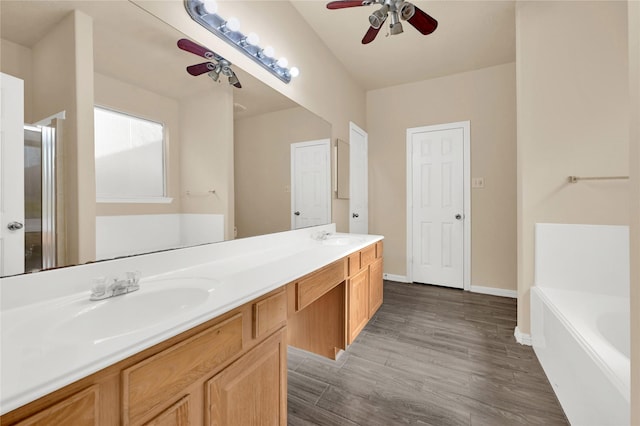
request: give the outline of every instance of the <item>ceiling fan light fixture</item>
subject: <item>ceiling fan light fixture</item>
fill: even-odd
[[[212,80],[217,82],[219,78],[220,70],[221,72],[220,66],[216,66],[214,70],[211,70],[208,74],[208,75]]]
[[[392,35],[396,35],[402,33],[403,31],[402,23],[400,21],[397,12],[393,12],[391,13],[390,34]]]
[[[386,19],[389,10],[389,6],[385,5],[379,9],[373,12],[369,17],[369,22],[371,26],[375,29],[379,29],[382,25]]]
[[[415,7],[412,3],[406,2],[402,2],[398,8],[401,19],[405,20],[409,20],[410,19],[414,16],[415,12]]]
[[[232,73],[228,78],[229,84],[232,85],[236,85],[240,82],[235,74],[236,73]]]

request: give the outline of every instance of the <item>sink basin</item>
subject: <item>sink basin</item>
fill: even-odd
[[[142,329],[195,308],[206,302],[210,295],[208,291],[202,288],[186,287],[188,288],[169,288],[160,290],[140,291],[96,302],[80,311],[72,317],[55,325],[51,332],[63,339],[91,339],[95,344]]]
[[[359,243],[363,241],[362,238],[355,237],[349,236],[331,236],[326,239],[322,240],[322,244],[328,246],[345,246],[351,244]]]
[[[51,310],[43,311],[41,316],[35,317],[12,330],[16,333],[35,336],[40,335],[44,338],[54,339],[58,342],[74,342],[83,341],[98,344],[127,335],[194,311],[207,302],[215,291],[217,280],[205,278],[182,278],[142,280],[138,291],[98,301],[89,301],[88,297],[76,298]]]

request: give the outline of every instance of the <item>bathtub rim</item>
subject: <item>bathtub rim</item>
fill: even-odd
[[[604,361],[602,355],[592,347],[584,336],[550,298],[546,291],[558,293],[579,294],[596,294],[571,290],[559,289],[537,285],[533,285],[532,290],[545,304],[549,309],[562,323],[571,335],[591,359],[602,371],[611,382],[625,400],[630,404],[630,360],[601,335],[597,331],[593,334],[598,335],[598,339],[603,341],[615,353],[619,354],[619,358],[623,358],[626,362],[624,367],[626,380],[608,363]],[[626,300],[626,298],[597,294],[600,297],[604,296],[617,299]],[[532,336],[534,349],[536,345],[536,338]]]

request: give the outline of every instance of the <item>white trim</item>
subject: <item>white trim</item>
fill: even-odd
[[[394,281],[395,282],[408,283],[412,282],[406,277],[408,276],[384,273],[383,275],[383,279],[386,280]]]
[[[47,117],[35,123],[33,123],[33,126],[37,126],[41,127],[46,126],[50,126],[52,121],[55,119],[62,119],[62,120],[66,119],[66,110],[62,111]]]
[[[514,336],[516,340],[519,344],[528,346],[532,346],[532,338],[530,334],[526,334],[521,332],[518,327],[517,325],[514,330]]]
[[[471,285],[470,292],[485,294],[504,297],[513,298],[517,298],[517,290],[512,290],[497,288]]]
[[[168,204],[172,202],[174,198],[168,197],[153,197],[131,198],[117,198],[100,197],[96,198],[96,203],[111,203],[115,204],[124,203],[131,203],[150,204],[154,203],[159,204]]]
[[[413,172],[412,167],[412,152],[411,135],[418,132],[448,130],[462,128],[463,132],[463,173],[464,195],[464,215],[463,234],[464,242],[463,289],[467,291],[471,290],[471,219],[470,154],[471,150],[470,143],[470,121],[463,121],[451,123],[411,128],[408,128],[406,132],[406,149],[407,157],[406,161],[407,177],[406,207],[407,221],[407,276],[408,282],[412,282],[412,252],[413,248],[412,209],[412,176]]]
[[[328,219],[327,223],[331,223],[332,201],[331,169],[331,139],[319,139],[321,140],[316,140],[294,143],[290,144],[290,186],[291,202],[290,206],[291,208],[290,212],[291,218],[291,230],[295,230],[295,219],[294,215],[295,205],[295,179],[294,174],[295,160],[294,151],[296,148],[309,146],[320,145],[325,147],[325,153],[327,160],[328,173],[327,198],[326,214]]]

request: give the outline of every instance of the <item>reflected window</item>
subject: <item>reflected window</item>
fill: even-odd
[[[98,201],[137,199],[165,198],[164,126],[159,123],[96,106],[94,112],[96,190]]]

